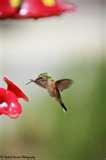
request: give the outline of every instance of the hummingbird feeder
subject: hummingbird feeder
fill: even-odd
[[[73,4],[67,4],[62,2],[64,1],[60,0],[0,0],[0,19],[4,19],[11,18],[16,19],[29,18],[38,18],[42,17],[57,16],[63,13],[68,11],[70,12],[74,12],[76,10],[76,6]]]

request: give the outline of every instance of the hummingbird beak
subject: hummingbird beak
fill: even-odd
[[[29,85],[30,83],[35,82],[33,79],[29,79],[31,80],[26,83],[25,84],[25,85]]]

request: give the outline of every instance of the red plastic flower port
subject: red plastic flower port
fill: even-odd
[[[18,118],[22,111],[22,107],[18,100],[20,98],[25,99],[23,100],[28,101],[28,97],[23,93],[24,92],[20,90],[22,89],[20,89],[11,81],[6,77],[4,77],[4,80],[7,84],[7,89],[3,88],[0,88],[0,115],[6,115],[10,117],[11,118]]]
[[[12,4],[14,3],[11,3],[11,0],[0,0],[0,18],[4,18],[13,17],[17,11],[17,6],[13,6]]]
[[[64,12],[69,11],[73,11],[71,12],[75,11],[75,7],[76,8],[74,4],[66,4],[61,1],[63,0],[24,0],[23,4],[22,5],[18,14],[18,17],[22,18],[22,17],[26,18],[25,17],[27,18],[28,17],[32,18],[31,17],[33,18],[46,17],[50,16],[59,15],[63,13]]]
[[[63,3],[63,0],[23,0],[0,0],[0,18],[35,18],[46,17],[50,16],[59,15],[63,13],[63,12],[70,11],[72,12],[76,10],[76,6],[73,4],[69,4]]]

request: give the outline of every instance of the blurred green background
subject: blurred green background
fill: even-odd
[[[78,7],[78,12],[71,14],[70,13],[59,17],[41,19],[36,21],[32,20],[18,21],[12,20],[0,21],[0,64],[1,70],[0,77],[7,75],[12,80],[21,86],[30,99],[29,103],[23,103],[23,113],[21,117],[15,120],[5,117],[0,117],[0,155],[32,155],[37,157],[41,160],[106,160],[106,138],[105,115],[106,111],[105,90],[106,75],[105,72],[106,67],[105,56],[103,53],[102,25],[104,21],[102,14],[102,10],[103,6],[99,0],[88,1],[78,0],[75,2]],[[23,85],[31,78],[34,77],[43,72],[49,72],[55,79],[70,78],[74,80],[74,84],[62,93],[63,100],[67,107],[70,108],[67,113],[63,112],[60,106],[48,96],[48,93],[34,84],[27,86]],[[104,46],[104,52],[106,49]]]
[[[63,77],[66,77],[74,79],[74,83],[73,86],[62,94],[65,103],[67,107],[71,106],[71,110],[66,113],[64,113],[57,103],[51,99],[45,91],[33,85],[28,87],[28,92],[30,92],[30,102],[23,107],[23,116],[16,120],[12,120],[8,118],[4,117],[0,118],[1,127],[0,136],[0,153],[18,155],[24,154],[25,155],[35,155],[43,160],[80,160],[103,160],[105,156],[105,148],[106,144],[105,137],[106,130],[105,123],[105,108],[106,104],[105,99],[105,76],[104,70],[106,65],[105,65],[104,61],[101,59],[95,61],[93,60],[78,63],[73,65],[74,66],[65,63],[63,67],[59,70],[59,74]],[[34,90],[38,90],[38,95],[34,95]],[[31,88],[34,88],[33,93],[31,93]],[[63,69],[64,71],[67,74],[63,74]]]

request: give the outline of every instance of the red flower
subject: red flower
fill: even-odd
[[[19,117],[20,113],[21,115],[22,109],[21,105],[18,101],[19,98],[21,98],[25,100],[26,101],[28,101],[28,97],[21,91],[22,90],[18,88],[12,81],[8,80],[8,78],[4,77],[4,80],[7,84],[7,89],[3,88],[0,88],[0,115],[6,115],[12,118],[16,118]]]

